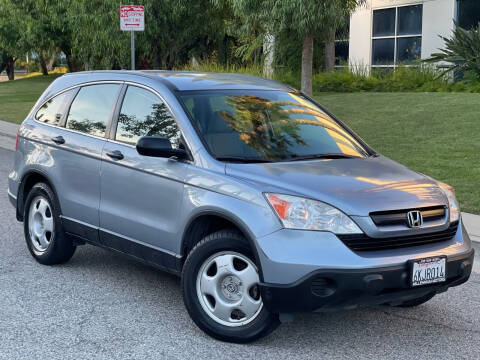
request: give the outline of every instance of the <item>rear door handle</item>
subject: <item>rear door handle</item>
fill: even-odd
[[[113,150],[115,151],[107,152],[106,151],[106,155],[113,159],[117,160],[121,160],[125,157],[124,156],[119,150]]]
[[[51,140],[55,143],[60,145],[65,143],[65,139],[61,136],[55,136],[57,137],[53,137]]]

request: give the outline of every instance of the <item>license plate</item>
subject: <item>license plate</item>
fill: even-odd
[[[411,260],[411,287],[420,286],[424,285],[437,283],[446,281],[446,257],[435,257],[431,258],[428,258],[416,260]]]

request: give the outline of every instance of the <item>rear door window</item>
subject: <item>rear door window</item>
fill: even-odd
[[[60,125],[65,110],[65,106],[71,97],[74,90],[69,90],[52,98],[43,104],[37,112],[35,116],[35,119],[40,122],[56,126]]]
[[[66,124],[66,128],[88,134],[100,137],[105,137],[106,128],[120,89],[121,84],[99,84],[86,86],[81,88],[71,105]]]
[[[118,119],[117,130],[115,140],[134,145],[135,145],[140,137],[145,136],[159,136],[168,138],[174,148],[178,148],[181,135],[180,131],[172,115],[163,101],[155,94],[148,90],[134,86],[129,86],[126,92]]]

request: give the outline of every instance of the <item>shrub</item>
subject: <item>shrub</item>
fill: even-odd
[[[432,66],[422,64],[420,65],[407,67],[401,66],[394,69],[372,69],[370,76],[360,72],[354,73],[347,68],[328,73],[322,73],[314,75],[313,84],[314,91],[319,92],[346,92],[365,91],[388,92],[409,92],[413,91],[420,92],[479,92],[480,86],[480,82],[471,80],[453,83],[448,77],[442,75],[438,69]]]
[[[409,92],[413,91],[420,92],[480,92],[480,82],[476,81],[476,76],[466,73],[462,81],[454,83],[450,76],[443,75],[441,71],[434,66],[420,63],[413,66],[400,66],[395,69],[387,68],[374,68],[369,72],[355,66],[352,71],[347,66],[332,72],[315,74],[312,80],[314,92],[356,92],[360,91],[385,92]],[[236,65],[225,66],[214,63],[203,63],[196,67],[184,67],[183,70],[238,73],[262,76],[262,66],[250,67],[244,67]],[[275,80],[288,84],[296,88],[300,88],[300,73],[284,69],[277,69],[274,75]]]
[[[434,53],[431,57],[425,60],[427,62],[446,62],[451,64],[444,66],[445,72],[469,72],[475,75],[477,81],[480,81],[480,22],[478,27],[475,29],[468,30],[461,28],[457,23],[452,37],[448,38],[440,36],[445,43],[445,48],[438,53]]]

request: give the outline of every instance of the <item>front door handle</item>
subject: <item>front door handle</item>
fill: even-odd
[[[117,160],[121,160],[125,157],[124,156],[119,150],[113,150],[115,151],[107,152],[106,155],[113,159]]]
[[[65,143],[65,139],[61,136],[57,136],[50,139],[55,143],[60,145]]]

